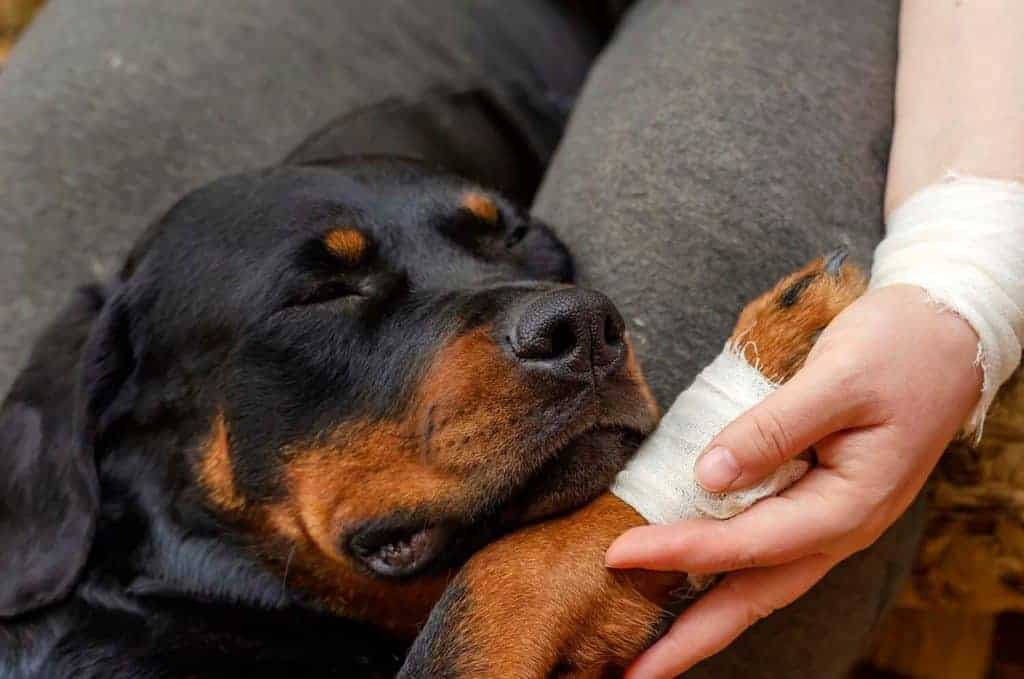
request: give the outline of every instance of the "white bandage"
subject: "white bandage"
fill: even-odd
[[[876,288],[896,284],[909,284],[921,287],[940,305],[957,313],[968,322],[979,336],[977,360],[985,373],[980,400],[964,426],[965,433],[979,434],[985,415],[998,389],[1020,364],[1022,338],[1024,334],[1024,184],[974,178],[952,177],[915,194],[888,218],[886,236],[876,250],[870,286]]]
[[[722,519],[734,516],[763,498],[780,492],[805,474],[809,466],[805,460],[797,459],[786,463],[755,487],[727,493],[709,493],[696,480],[694,466],[701,452],[726,425],[764,399],[778,387],[745,360],[740,351],[727,344],[722,353],[698,375],[691,386],[681,393],[655,430],[644,442],[635,456],[618,475],[610,491],[631,506],[651,524],[665,524],[685,519],[706,517]]]

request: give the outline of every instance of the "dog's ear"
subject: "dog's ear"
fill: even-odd
[[[523,206],[531,203],[555,142],[562,132],[557,125],[538,126],[539,117],[527,125],[521,124],[519,108],[514,98],[496,95],[492,90],[441,89],[428,91],[414,97],[389,99],[344,115],[307,139],[286,157],[284,165],[343,166],[355,159],[384,156],[425,161],[481,185],[494,188]],[[532,134],[521,134],[528,128]],[[486,147],[488,154],[479,153]]]
[[[59,600],[70,591],[88,556],[99,506],[99,488],[94,456],[94,442],[101,414],[108,407],[131,368],[130,352],[126,355],[120,311],[105,299],[102,289],[94,286],[77,291],[72,301],[40,337],[29,360],[0,409],[0,574],[0,617],[15,616]]]

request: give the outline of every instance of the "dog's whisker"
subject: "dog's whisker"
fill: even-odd
[[[287,582],[290,566],[296,550],[296,546],[294,544],[290,550],[286,561],[282,579],[282,583],[281,590],[278,602],[279,606],[283,604],[287,593]]]

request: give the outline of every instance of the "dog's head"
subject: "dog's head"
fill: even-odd
[[[18,613],[58,599],[69,590],[90,546],[106,475],[121,487],[138,485],[139,469],[179,464],[183,472],[161,471],[160,491],[172,506],[193,498],[225,522],[260,559],[327,608],[406,632],[423,617],[444,584],[444,574],[475,547],[503,530],[579,506],[602,491],[655,422],[655,408],[613,304],[600,293],[572,286],[572,259],[549,229],[491,192],[411,163],[381,158],[332,167],[280,168],[221,180],[186,197],[143,237],[102,299],[96,296],[42,344],[0,413],[8,510],[0,516],[0,571],[21,574],[0,587],[0,614]],[[77,394],[55,387],[54,360],[67,375],[81,353]],[[67,328],[88,325],[82,348]]]

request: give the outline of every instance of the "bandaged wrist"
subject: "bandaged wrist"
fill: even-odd
[[[875,288],[896,284],[907,284],[921,287],[942,307],[957,313],[972,327],[979,337],[977,360],[984,373],[982,392],[975,408],[964,425],[964,432],[980,434],[981,426],[998,389],[1017,368],[1021,357],[1021,342],[1024,337],[1024,184],[974,178],[952,178],[919,191],[892,213],[887,222],[887,234],[876,250],[870,285]]]
[[[741,351],[728,343],[720,355],[698,375],[692,384],[679,395],[654,432],[644,442],[635,456],[617,476],[610,491],[631,506],[651,524],[665,524],[681,520],[703,517],[721,519],[732,517],[763,498],[780,492],[802,476],[808,469],[808,461],[797,459],[786,463],[757,486],[729,493],[710,493],[700,486],[696,479],[694,468],[700,453],[725,426],[769,395],[778,385],[770,381],[744,358]]]

